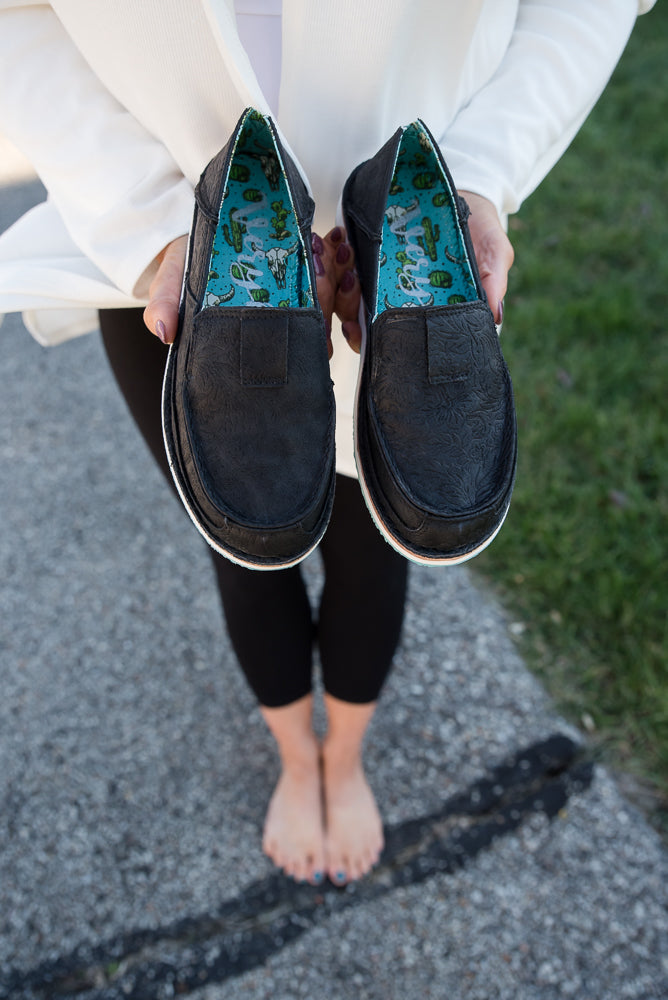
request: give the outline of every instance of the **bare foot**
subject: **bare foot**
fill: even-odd
[[[311,748],[305,748],[299,759],[293,759],[284,763],[282,772],[269,804],[263,833],[263,850],[276,865],[298,881],[307,881],[315,885],[320,884],[324,877],[325,869],[324,825],[323,820],[318,741],[313,738]]]
[[[368,784],[359,754],[355,753],[339,752],[325,741],[323,748],[323,775],[325,802],[325,824],[326,868],[328,876],[336,885],[342,885],[360,878],[377,863],[384,844],[381,818],[372,792]]]

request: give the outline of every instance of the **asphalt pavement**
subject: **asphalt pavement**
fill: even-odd
[[[367,768],[386,824],[387,846],[380,865],[369,877],[345,889],[298,886],[275,871],[259,845],[263,815],[278,772],[274,750],[230,649],[204,544],[157,471],[117,392],[96,333],[48,350],[37,346],[14,315],[0,329],[0,939],[0,999],[154,1000],[184,996],[199,1000],[422,1000],[657,1000],[668,997],[668,866],[662,841],[589,752],[584,736],[563,721],[519,655],[511,636],[516,628],[468,567],[413,570],[403,642],[367,741]],[[37,182],[6,168],[0,194],[0,231],[44,193]],[[313,600],[322,582],[317,553],[304,566]]]

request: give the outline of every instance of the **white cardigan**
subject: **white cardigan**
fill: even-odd
[[[0,238],[0,312],[22,310],[30,332],[43,344],[52,344],[95,328],[97,308],[144,305],[155,256],[170,241],[190,228],[193,186],[205,165],[225,142],[242,110],[249,105],[270,113],[237,33],[232,0],[55,0],[50,4],[0,0],[0,129],[29,157],[50,195]],[[628,39],[636,14],[652,7],[651,0],[386,0],[283,0],[283,45],[278,126],[310,183],[317,207],[314,229],[322,234],[332,227],[343,182],[355,165],[376,152],[398,126],[422,117],[440,142],[457,186],[487,196],[503,215],[514,212],[565,150],[603,89]],[[332,363],[340,417],[350,416],[356,359],[339,338]],[[341,471],[353,472],[349,447],[339,445]]]

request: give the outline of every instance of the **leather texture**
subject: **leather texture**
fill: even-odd
[[[202,307],[213,241],[235,138],[250,111],[246,111],[225,148],[208,164],[198,184],[177,338],[170,349],[163,391],[163,428],[168,456],[178,490],[193,521],[210,544],[233,561],[250,568],[276,569],[295,564],[314,548],[328,524],[334,491],[334,400],[329,368],[324,319],[320,308],[278,308],[254,305]],[[313,203],[296,168],[282,147],[271,120],[267,119],[282,159],[305,248],[312,288],[316,288],[310,249]]]
[[[454,185],[439,151],[439,160],[452,190],[463,241],[470,259],[478,299],[451,305],[387,309],[374,316],[382,245],[382,229],[402,128],[377,154],[354,170],[344,187],[343,210],[347,232],[354,249],[363,291],[367,331],[360,371],[355,419],[356,455],[364,495],[378,527],[392,545],[418,563],[458,563],[478,553],[497,532],[506,516],[513,488],[517,455],[516,421],[511,381],[481,284],[467,224],[468,206],[455,192]]]

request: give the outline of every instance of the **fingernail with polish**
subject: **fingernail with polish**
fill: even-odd
[[[352,290],[355,284],[355,273],[351,270],[346,270],[343,275],[340,282],[340,290],[344,292],[348,292]]]
[[[156,322],[156,333],[159,338],[163,344],[167,345],[166,335],[167,337],[165,325],[161,319]]]
[[[337,882],[341,882],[345,881],[345,871],[338,871],[335,876]]]
[[[320,884],[323,880],[323,874],[321,871],[317,871],[313,873],[313,880],[316,884]]]
[[[313,256],[314,268],[315,272],[317,276],[325,276],[325,271],[324,266],[321,258],[318,252],[314,252]]]
[[[324,245],[322,239],[316,233],[312,233],[312,238],[311,242],[312,246],[312,251],[318,254],[322,254],[324,249]]]
[[[350,256],[351,251],[350,246],[346,243],[342,243],[339,247],[336,254],[336,259],[337,263],[342,264],[346,263]]]
[[[330,236],[330,240],[334,243],[338,243],[342,239],[344,234],[342,228],[337,226],[331,231]]]
[[[498,322],[498,326],[503,322],[504,308],[503,301],[498,301],[498,315],[499,317]]]

